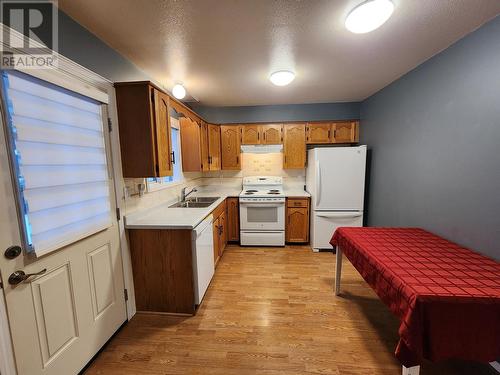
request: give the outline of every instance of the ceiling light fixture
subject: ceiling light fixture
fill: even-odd
[[[349,13],[345,21],[345,27],[351,32],[359,34],[371,32],[384,24],[391,16],[394,10],[394,3],[390,0],[370,0],[360,4]]]
[[[289,84],[294,80],[295,76],[294,72],[282,70],[284,71],[278,71],[271,74],[269,78],[272,83],[277,86],[285,86]]]
[[[175,98],[179,99],[183,99],[186,95],[186,91],[182,84],[175,84],[172,90],[172,94],[173,94]]]

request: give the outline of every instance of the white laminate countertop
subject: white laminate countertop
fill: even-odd
[[[134,212],[125,216],[125,227],[128,229],[193,229],[200,223],[224,200],[228,197],[238,197],[242,188],[226,188],[215,185],[200,188],[198,192],[191,194],[192,197],[219,197],[219,199],[209,206],[204,208],[169,208],[175,201],[166,202],[154,207]],[[303,190],[297,189],[284,190],[287,197],[310,197],[310,194]]]
[[[238,197],[242,189],[219,189],[206,188],[190,195],[190,197],[199,197],[208,196],[219,197],[219,199],[209,206],[204,208],[170,208],[169,206],[177,202],[174,201],[163,203],[155,207],[141,210],[125,216],[125,227],[128,229],[193,229],[221,203],[228,197]]]
[[[285,196],[288,197],[310,197],[311,195],[306,191],[302,189],[298,189],[298,188],[296,189],[284,189]]]

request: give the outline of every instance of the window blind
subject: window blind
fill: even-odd
[[[18,72],[3,72],[2,77],[6,98],[10,141],[20,198],[25,238],[29,249],[40,256],[72,243],[106,228],[111,225],[110,183],[108,173],[104,136],[102,122],[101,103],[46,82]]]

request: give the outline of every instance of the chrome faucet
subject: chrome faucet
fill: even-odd
[[[197,191],[196,187],[193,187],[193,189],[187,193],[186,192],[186,187],[185,187],[181,189],[181,202],[184,202],[189,195]]]

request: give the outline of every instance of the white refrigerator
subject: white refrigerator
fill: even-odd
[[[308,150],[308,166],[306,172],[306,189],[311,195],[311,245],[314,251],[322,249],[333,249],[329,242],[336,228],[343,226],[363,226],[363,211],[365,183],[366,159],[367,149],[364,145],[355,147],[346,147],[316,148]]]

